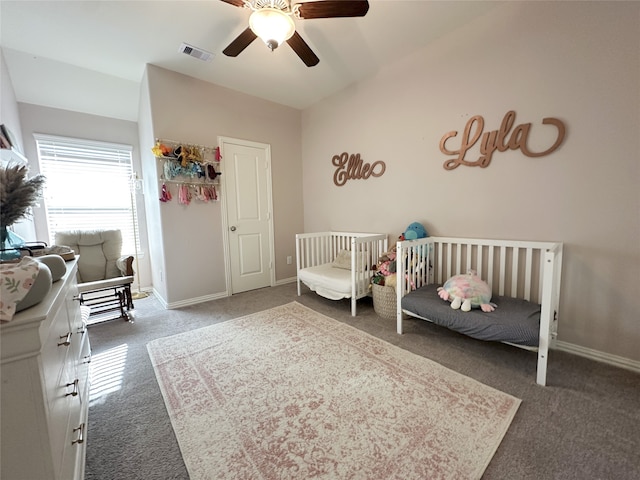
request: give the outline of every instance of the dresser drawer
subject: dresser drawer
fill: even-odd
[[[55,390],[59,387],[61,381],[60,377],[69,360],[73,358],[72,349],[73,335],[67,320],[67,315],[66,308],[63,306],[56,316],[52,323],[50,331],[42,347],[41,356],[42,367],[45,384],[45,393],[49,401],[56,396]]]
[[[61,371],[55,386],[48,391],[49,399],[48,403],[49,411],[48,419],[51,455],[53,462],[54,471],[58,474],[62,468],[62,462],[68,427],[70,421],[71,409],[74,394],[76,387],[74,383],[74,372],[65,367]],[[58,475],[57,478],[63,478]]]
[[[86,330],[82,336],[76,335],[80,340],[79,355],[74,365],[74,375],[77,381],[78,394],[72,397],[69,402],[69,420],[66,440],[62,454],[61,479],[73,479],[82,480],[84,459],[86,451],[86,437],[88,424],[89,380],[89,367],[91,354],[88,334]]]

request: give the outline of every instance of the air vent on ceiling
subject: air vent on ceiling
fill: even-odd
[[[184,53],[188,55],[203,61],[210,61],[214,56],[214,54],[210,52],[204,50],[185,43],[182,43],[179,49],[179,52]]]

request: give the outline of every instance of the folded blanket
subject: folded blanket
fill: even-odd
[[[0,321],[8,321],[12,320],[15,313],[17,304],[24,299],[35,282],[42,264],[30,257],[24,257],[17,263],[12,263],[0,264]]]

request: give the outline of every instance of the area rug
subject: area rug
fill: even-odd
[[[147,347],[187,469],[191,479],[364,479],[480,479],[505,434],[519,406],[520,400],[294,302],[244,317],[150,342]]]

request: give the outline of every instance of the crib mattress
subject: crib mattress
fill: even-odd
[[[494,296],[491,301],[497,305],[495,312],[484,312],[478,308],[467,312],[452,309],[449,302],[441,299],[436,292],[439,285],[431,284],[422,287],[409,293],[401,299],[401,307],[406,313],[432,322],[458,332],[480,340],[506,342],[528,346],[538,346],[541,305],[521,299],[499,296]]]
[[[298,273],[299,279],[313,291],[326,298],[333,300],[339,300],[345,298],[350,298],[352,293],[351,282],[351,271],[346,269],[333,267],[331,263],[301,269]]]

